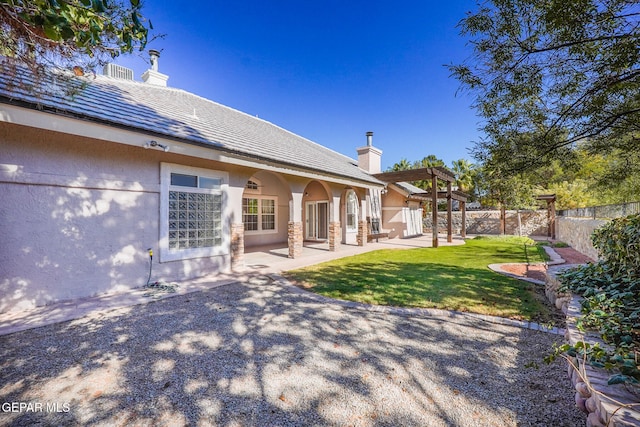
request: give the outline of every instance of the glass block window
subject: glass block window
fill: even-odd
[[[228,178],[227,172],[166,163],[161,163],[160,236],[160,262],[225,255],[229,254],[230,234],[225,204]]]
[[[169,195],[169,237],[168,241],[170,250],[200,248],[220,246],[222,242],[222,194],[208,194],[170,190]]]
[[[243,198],[242,213],[243,216],[244,230],[248,232],[254,232],[269,231],[274,232],[277,230],[276,221],[276,205],[277,207],[276,199],[262,196],[257,197]]]

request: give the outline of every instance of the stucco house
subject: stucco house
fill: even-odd
[[[283,245],[291,258],[300,256],[304,242],[325,243],[328,250],[339,252],[341,245],[365,245],[372,224],[392,232],[390,237],[406,237],[422,231],[413,219],[422,215],[417,199],[401,195],[408,190],[401,185],[389,186],[379,178],[382,152],[372,145],[372,133],[367,133],[367,144],[357,149],[357,161],[265,121],[182,90],[166,86],[169,77],[159,72],[157,52],[152,52],[152,67],[142,75],[143,82],[133,80],[132,71],[109,63],[103,75],[56,78],[36,82],[27,71],[0,74],[0,193],[5,201],[0,209],[0,312],[28,308],[58,301],[146,285],[151,249],[154,274],[168,281],[182,280],[243,267],[244,250],[264,245]],[[392,211],[400,208],[400,220]],[[384,223],[385,212],[392,215]]]
[[[398,182],[396,183],[389,183],[382,195],[382,229],[385,230],[389,238],[405,238],[418,236],[423,234],[423,225],[424,206],[430,200],[425,195],[425,190],[406,182]]]

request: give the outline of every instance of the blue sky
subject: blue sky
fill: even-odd
[[[475,1],[455,0],[448,2],[411,0],[403,2],[379,1],[336,1],[314,2],[284,1],[262,2],[248,1],[216,2],[146,2],[142,13],[153,22],[154,32],[166,34],[166,38],[153,41],[148,47],[160,50],[159,71],[169,75],[169,86],[180,88],[263,119],[348,156],[357,157],[356,148],[366,144],[366,131],[374,131],[373,144],[383,151],[382,164],[384,170],[404,158],[412,162],[432,153],[449,164],[460,157],[472,160],[468,151],[479,138],[478,119],[470,106],[472,99],[464,93],[455,95],[459,85],[444,65],[464,61],[471,53],[456,27],[467,11],[476,10]],[[134,69],[137,80],[148,67],[146,55],[118,58],[117,63]]]

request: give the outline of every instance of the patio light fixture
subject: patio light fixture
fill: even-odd
[[[159,143],[156,140],[152,140],[147,142],[142,146],[146,149],[151,148],[159,148],[163,150],[164,152],[168,152],[171,148],[167,145]]]

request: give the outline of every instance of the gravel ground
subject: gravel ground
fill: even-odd
[[[563,361],[547,366],[541,361],[560,336],[465,318],[425,317],[353,309],[274,282],[264,276],[221,287],[0,337],[0,425],[140,425],[303,426],[311,425],[400,426],[585,426],[585,417],[574,406],[572,390]],[[8,413],[6,403],[31,403],[31,410]],[[538,365],[538,369],[524,367],[529,364]]]

